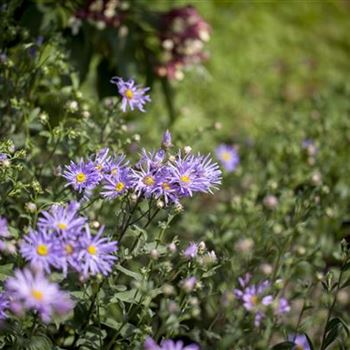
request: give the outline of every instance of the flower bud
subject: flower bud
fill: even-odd
[[[276,208],[278,204],[278,200],[276,196],[272,195],[268,195],[264,198],[263,203],[266,208],[267,208],[272,210]]]
[[[31,213],[33,213],[37,211],[37,207],[35,203],[31,202],[27,202],[25,205],[26,212],[27,211]]]
[[[170,132],[168,131],[170,130],[166,130],[163,135],[162,143],[161,146],[166,149],[171,148],[173,146],[172,143],[172,137]]]

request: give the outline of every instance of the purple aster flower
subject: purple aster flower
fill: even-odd
[[[144,343],[144,350],[198,350],[200,349],[198,345],[193,344],[189,345],[184,345],[184,344],[181,340],[177,341],[172,340],[168,339],[167,340],[163,340],[160,345],[156,345],[158,344],[150,337],[147,337]]]
[[[138,163],[136,164],[136,168],[140,168],[147,167],[151,170],[149,171],[155,171],[159,170],[162,166],[164,166],[165,155],[165,151],[161,149],[155,152],[156,151],[149,152],[144,149],[142,149],[140,159]]]
[[[8,155],[4,153],[0,153],[0,162],[1,162],[5,161],[8,157]]]
[[[61,264],[62,255],[60,253],[59,245],[56,239],[44,232],[39,232],[31,230],[28,235],[24,236],[24,240],[20,245],[20,251],[22,255],[26,260],[30,262],[31,267],[36,270],[43,270],[50,274],[51,267],[59,268]]]
[[[111,158],[112,157],[108,156],[109,150],[108,148],[104,148],[97,153],[94,160],[93,161],[96,169],[99,175],[99,178],[102,179],[104,174],[108,171],[111,160]]]
[[[119,176],[122,171],[126,171],[128,172],[130,171],[128,167],[127,166],[129,162],[127,161],[125,161],[126,156],[123,154],[120,155],[116,157],[114,157],[108,162],[107,166],[106,175],[115,176]]]
[[[173,146],[172,143],[172,137],[170,132],[168,131],[170,130],[166,130],[163,135],[161,146],[166,149],[168,149],[172,147]]]
[[[11,297],[11,305],[16,313],[23,308],[37,311],[44,322],[48,323],[50,320],[53,314],[66,314],[73,309],[74,305],[68,294],[60,290],[58,285],[47,280],[41,272],[34,273],[28,269],[16,270],[14,277],[10,277],[5,281],[6,291]]]
[[[0,237],[8,238],[10,235],[8,228],[7,218],[0,217]]]
[[[292,334],[288,335],[288,341],[292,342],[296,345],[291,349],[294,350],[311,350],[311,348],[309,342],[307,338],[304,334]]]
[[[274,300],[272,295],[266,295],[266,291],[270,286],[270,281],[265,281],[256,285],[247,285],[252,277],[248,274],[243,278],[239,278],[239,283],[243,289],[235,289],[234,293],[237,299],[241,300],[243,302],[243,306],[246,310],[255,314],[255,326],[259,326],[262,320],[265,316],[265,307],[271,305]]]
[[[277,304],[278,304],[276,311],[277,314],[281,314],[288,313],[290,310],[291,309],[289,303],[287,299],[282,297],[282,298],[279,299]]]
[[[71,268],[79,273],[80,267],[79,255],[81,247],[78,240],[73,235],[73,238],[66,238],[59,241],[58,244],[60,252],[61,259],[60,260],[60,266],[62,269],[64,275],[66,276],[69,268]]]
[[[7,317],[6,311],[8,310],[9,306],[9,301],[8,296],[4,293],[0,293],[0,321],[6,319]]]
[[[70,185],[79,192],[81,192],[84,190],[92,190],[99,183],[100,177],[99,173],[96,169],[94,162],[91,161],[85,162],[81,160],[76,164],[71,161],[70,165],[65,167],[66,169],[63,176],[68,182],[66,186]]]
[[[144,108],[143,108],[146,103],[151,101],[150,96],[145,93],[151,89],[149,87],[143,88],[139,86],[135,85],[135,81],[131,79],[129,81],[125,81],[119,77],[114,77],[111,79],[111,83],[117,85],[118,91],[122,97],[122,101],[121,108],[123,112],[126,112],[127,106],[133,111],[136,107],[139,111],[145,112]]]
[[[193,276],[191,276],[186,278],[182,281],[181,282],[181,286],[183,289],[185,291],[189,293],[190,292],[193,290],[197,282],[197,278]]]
[[[188,247],[184,250],[183,254],[186,258],[191,259],[195,258],[197,256],[198,250],[198,244],[197,244],[193,242],[191,243],[190,243]]]
[[[61,235],[66,236],[67,234],[72,235],[72,234],[76,235],[81,232],[86,221],[86,218],[78,215],[78,211],[80,206],[79,203],[73,201],[64,206],[62,205],[53,205],[49,211],[44,211],[40,214],[43,216],[39,218],[38,223],[39,228],[48,232],[55,232]]]
[[[225,170],[229,172],[233,172],[236,168],[240,161],[239,156],[236,150],[233,146],[222,144],[216,148],[216,155],[217,157],[221,162]]]
[[[177,202],[178,200],[177,186],[171,183],[173,174],[171,167],[164,166],[157,171],[156,170],[155,177],[155,184],[151,190],[151,192],[157,199],[162,198],[166,205]]]
[[[147,198],[150,197],[155,187],[156,183],[156,176],[149,163],[148,163],[143,167],[137,170],[133,169],[132,168],[131,181],[131,185],[132,187],[138,195],[144,194]]]
[[[130,176],[129,169],[124,169],[120,171],[119,170],[119,175],[113,176],[106,176],[104,182],[103,187],[103,191],[102,189],[101,193],[104,198],[110,199],[114,199],[124,194],[130,187],[131,182],[130,181]]]
[[[84,236],[80,240],[81,247],[78,255],[78,259],[80,264],[80,271],[85,279],[90,275],[95,275],[99,273],[106,275],[111,272],[113,263],[118,259],[114,254],[117,250],[117,241],[110,241],[107,238],[101,237],[104,229],[104,227],[101,227],[98,233],[94,236],[92,236],[89,228],[86,224],[86,231]]]
[[[176,184],[178,187],[179,194],[183,196],[192,196],[193,192],[211,192],[211,187],[215,188],[217,184],[221,184],[221,172],[217,164],[212,162],[209,155],[205,157],[199,155],[195,156],[189,154],[182,158],[181,154],[179,152],[177,159],[170,165],[173,171],[173,178],[171,183]]]

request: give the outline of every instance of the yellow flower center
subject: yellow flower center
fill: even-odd
[[[97,249],[94,245],[90,245],[87,249],[88,253],[92,255],[96,255],[97,251]]]
[[[103,167],[101,164],[97,164],[99,165],[95,165],[97,166],[95,167],[97,171],[101,172],[100,171],[104,168]]]
[[[81,172],[77,174],[76,177],[77,182],[82,183],[86,181],[86,175],[83,173]]]
[[[123,182],[118,182],[115,187],[116,191],[119,192],[123,190],[125,186]]]
[[[256,295],[252,295],[250,300],[253,305],[257,305],[258,301],[258,297]]]
[[[143,183],[148,186],[150,186],[154,185],[155,181],[153,177],[149,175],[147,176],[145,176],[143,180]]]
[[[67,255],[71,255],[73,252],[73,246],[70,244],[66,244],[65,247],[65,251]]]
[[[36,299],[38,301],[42,301],[44,296],[44,295],[41,291],[34,289],[33,288],[31,293],[35,300]]]
[[[37,247],[37,249],[36,249],[38,254],[42,256],[47,256],[48,254],[48,248],[47,246],[43,244],[39,244]]]
[[[189,183],[190,181],[190,177],[186,175],[184,175],[180,177],[180,180],[185,183]]]
[[[58,223],[57,225],[57,229],[58,228],[62,230],[66,230],[67,228],[67,224],[60,222],[62,223]]]
[[[166,191],[170,190],[171,189],[170,185],[166,182],[165,181],[162,185],[162,188]]]
[[[130,100],[131,99],[133,98],[134,94],[132,90],[128,89],[127,89],[124,94],[125,97]]]
[[[230,161],[232,157],[231,153],[230,153],[226,151],[225,150],[222,154],[222,159],[225,161]]]

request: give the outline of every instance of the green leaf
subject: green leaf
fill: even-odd
[[[13,264],[8,264],[0,266],[0,281],[3,281],[11,275],[12,275],[13,271]]]
[[[43,335],[34,335],[36,336],[32,336],[25,345],[25,349],[28,350],[51,350],[52,348],[52,343],[49,338]]]
[[[117,265],[116,268],[118,270],[124,274],[130,277],[131,277],[136,280],[141,281],[142,281],[142,275],[139,273],[131,271],[127,269],[120,265]]]

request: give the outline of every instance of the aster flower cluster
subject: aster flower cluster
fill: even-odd
[[[8,278],[5,282],[5,293],[0,296],[0,317],[6,319],[7,315],[4,310],[9,310],[19,316],[22,316],[26,310],[32,310],[38,313],[43,322],[49,323],[53,315],[66,315],[73,309],[74,304],[67,292],[60,290],[58,284],[50,282],[40,271],[34,272],[27,268],[23,270],[16,270],[14,276]]]
[[[251,278],[252,276],[250,274],[246,274],[243,278],[241,277],[239,278],[239,282],[241,289],[235,289],[234,293],[237,299],[241,300],[244,308],[249,312],[253,313],[255,317],[254,323],[256,327],[260,326],[262,320],[265,318],[268,308],[272,308],[273,312],[277,315],[281,315],[290,311],[290,307],[288,302],[284,297],[278,298],[273,296],[267,293],[271,285],[270,281],[264,281],[258,284],[250,284]]]
[[[164,76],[170,79],[175,79],[180,80],[184,77],[183,69],[190,65],[197,64],[206,59],[207,55],[203,50],[205,42],[209,41],[211,29],[208,23],[202,18],[194,7],[190,6],[187,6],[173,9],[161,15],[161,25],[159,37],[163,51],[161,62],[156,69],[156,73],[160,76]]]
[[[65,274],[70,270],[78,272],[83,279],[99,274],[106,275],[111,271],[113,264],[117,258],[114,254],[117,250],[117,242],[109,240],[102,236],[103,232],[103,226],[96,235],[92,235],[86,222],[86,218],[78,215],[79,204],[74,201],[65,206],[59,205],[53,205],[49,211],[44,211],[39,219],[37,230],[32,230],[24,238],[20,246],[20,252],[24,258],[28,261],[33,269],[37,271],[43,271],[50,273],[52,269],[59,269]]]
[[[111,83],[116,85],[119,93],[122,98],[121,105],[121,111],[126,112],[128,106],[133,112],[135,108],[142,112],[145,112],[144,107],[146,103],[151,101],[150,96],[146,94],[150,89],[149,87],[143,88],[137,85],[134,80],[130,79],[128,81],[124,81],[121,77],[115,77],[111,78]]]
[[[103,29],[107,27],[119,28],[125,16],[125,12],[123,8],[122,3],[118,0],[88,0],[85,7],[78,10],[75,14],[75,19],[88,21],[90,23],[94,25],[99,29]]]
[[[159,346],[151,337],[149,337],[145,340],[144,345],[144,350],[198,350],[200,349],[198,345],[194,344],[188,345],[184,345],[184,344],[181,340],[177,341],[169,339],[162,340]]]
[[[162,148],[154,152],[149,152],[143,149],[138,162],[131,168],[125,160],[125,156],[109,156],[109,150],[105,149],[86,161],[81,160],[77,163],[72,162],[65,170],[63,176],[67,181],[67,186],[71,185],[76,191],[88,193],[100,183],[102,187],[101,194],[105,199],[114,199],[126,193],[132,192],[141,197],[158,199],[163,201],[165,205],[178,203],[181,198],[191,196],[196,192],[211,193],[221,182],[221,172],[217,163],[213,162],[209,155],[205,156],[198,154],[185,153],[180,150],[174,155],[170,155],[164,148],[165,143],[171,144],[171,135],[167,132],[163,137]]]

